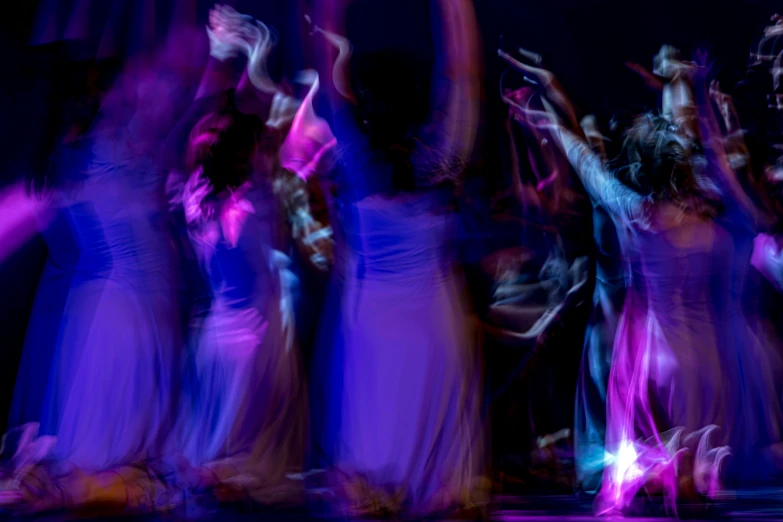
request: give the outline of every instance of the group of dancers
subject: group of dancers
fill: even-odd
[[[577,486],[595,497],[599,514],[624,513],[639,495],[660,498],[668,510],[717,498],[728,489],[780,480],[783,469],[783,339],[775,312],[783,282],[780,229],[780,161],[764,160],[747,143],[732,101],[711,78],[705,55],[686,62],[675,48],[663,47],[644,79],[661,93],[661,108],[614,124],[612,143],[601,134],[594,117],[581,119],[556,78],[530,53],[498,53],[526,86],[500,89],[510,116],[513,216],[523,223],[554,223],[554,227],[531,226],[524,234],[530,251],[551,246],[542,256],[517,249],[488,256],[494,291],[486,312],[473,305],[455,244],[462,228],[457,210],[474,153],[481,113],[479,32],[471,0],[431,0],[435,62],[426,82],[411,60],[391,52],[356,53],[345,36],[347,0],[327,0],[307,19],[316,68],[301,72],[294,87],[274,83],[265,66],[277,36],[265,24],[222,5],[209,12],[209,59],[199,84],[184,71],[181,40],[129,61],[88,126],[71,125],[64,131],[46,178],[12,188],[2,196],[15,220],[2,227],[4,254],[40,229],[49,251],[27,330],[2,457],[0,506],[30,511],[97,508],[139,513],[237,501],[289,507],[305,503],[309,472],[323,469],[329,486],[324,499],[341,516],[483,516],[490,500],[492,472],[484,356],[488,346],[557,343],[551,328],[575,307],[589,308],[575,407],[574,440]],[[592,264],[567,245],[569,225],[592,222]],[[764,55],[755,66],[775,100],[774,58]],[[533,181],[522,175],[525,142]],[[783,34],[783,22],[777,18],[767,37]],[[574,219],[579,197],[591,203]],[[522,273],[532,265],[538,271],[532,281]]]

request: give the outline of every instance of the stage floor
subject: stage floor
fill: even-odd
[[[593,516],[591,499],[580,499],[572,495],[538,495],[534,496],[500,496],[495,498],[491,511],[491,520],[499,522],[539,522],[560,521],[577,522],[608,519]],[[766,489],[736,493],[731,500],[711,507],[709,511],[680,512],[681,517],[690,520],[710,520],[760,522],[783,519],[783,489]],[[142,517],[129,517],[117,518],[97,517],[92,520],[121,520],[129,522],[170,522],[178,520],[200,522],[331,522],[328,518],[316,517],[304,510],[288,511],[241,511],[233,509],[223,509],[191,517],[170,514]],[[16,516],[8,514],[0,514],[0,522],[67,522],[85,519],[71,514],[55,514],[32,516]],[[635,522],[655,521],[669,519],[657,505],[639,507],[637,515],[627,518]]]

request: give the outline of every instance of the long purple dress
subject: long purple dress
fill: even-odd
[[[162,458],[163,442],[170,427],[177,386],[174,381],[181,342],[176,296],[177,271],[161,177],[150,157],[133,149],[133,140],[123,128],[115,132],[100,133],[95,137],[86,179],[58,191],[58,199],[67,217],[72,238],[78,253],[55,345],[50,375],[42,416],[42,432],[57,437],[50,456],[64,472],[73,467],[90,472],[146,462]]]
[[[467,303],[463,279],[456,263],[453,241],[456,232],[454,217],[437,189],[391,195],[392,165],[374,148],[347,108],[338,112],[333,129],[339,143],[344,144],[342,180],[347,251],[338,327],[332,338],[341,345],[332,351],[339,358],[331,368],[330,410],[338,411],[339,423],[331,423],[324,438],[331,447],[326,452],[335,459],[341,511],[356,515],[382,511],[422,514],[459,507],[477,501],[484,469],[484,436],[480,417],[481,377],[475,321]],[[431,148],[421,147],[412,159],[423,174]]]
[[[444,240],[452,234],[450,215],[435,213],[428,196],[390,199],[372,195],[356,204],[359,226],[354,230],[357,264],[346,285],[343,302],[342,333],[344,341],[342,416],[338,461],[345,471],[362,477],[373,487],[388,486],[387,494],[395,495],[400,487],[405,490],[405,502],[415,511],[434,505],[439,494],[451,495],[454,502],[473,488],[480,471],[482,440],[478,414],[480,391],[475,373],[475,335],[464,302],[464,290]]]
[[[212,304],[200,330],[195,333],[193,389],[189,391],[176,439],[179,450],[192,466],[209,471],[221,484],[240,488],[253,499],[263,503],[293,502],[301,492],[285,476],[300,471],[304,456],[306,404],[306,386],[302,374],[289,301],[277,256],[272,247],[276,214],[271,192],[251,188],[245,196],[228,207],[231,197],[219,207],[222,213],[240,209],[245,216],[235,240],[230,240],[220,219],[211,219],[201,224],[193,239],[212,292]]]
[[[12,430],[30,423],[40,423],[50,370],[63,318],[63,313],[71,287],[78,274],[77,269],[80,255],[77,237],[73,232],[70,207],[63,205],[55,189],[50,189],[55,214],[51,222],[39,218],[38,224],[47,247],[48,255],[36,291],[36,296],[25,338],[25,342],[18,370],[8,424]],[[53,158],[57,180],[61,186],[78,181],[87,167],[86,163],[89,159],[90,147],[85,138],[76,142],[61,146]]]
[[[667,502],[672,503],[677,495],[679,475],[692,474],[697,491],[706,496],[718,494],[726,477],[748,477],[757,469],[762,450],[779,442],[780,411],[776,406],[762,410],[775,393],[764,350],[747,326],[739,299],[736,242],[729,230],[713,219],[678,212],[671,204],[648,201],[609,175],[593,152],[566,133],[566,151],[590,194],[609,211],[617,224],[630,270],[630,282],[615,341],[607,401],[606,468],[597,507],[600,513],[625,508],[640,489],[660,482]],[[737,213],[728,212],[728,224],[738,221]]]

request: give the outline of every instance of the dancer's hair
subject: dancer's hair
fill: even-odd
[[[414,133],[426,120],[428,113],[429,92],[428,79],[424,73],[427,64],[417,57],[403,53],[388,51],[379,51],[356,56],[353,62],[352,80],[358,100],[358,115],[369,137],[372,147],[383,154],[394,167],[394,187],[399,190],[412,190],[415,185],[412,166],[410,160],[414,142]]]
[[[215,193],[219,193],[229,188],[237,188],[250,179],[254,168],[256,155],[260,150],[263,139],[264,124],[257,116],[243,114],[231,106],[220,111],[209,113],[196,124],[191,132],[186,155],[186,163],[191,172],[200,167],[210,182]]]
[[[610,163],[619,179],[640,194],[655,201],[667,201],[677,204],[685,210],[712,215],[718,210],[715,201],[699,182],[694,166],[699,157],[697,145],[684,140],[678,127],[669,119],[656,113],[652,112],[637,117],[632,125],[626,130],[620,155]]]

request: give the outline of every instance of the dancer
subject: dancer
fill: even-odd
[[[709,89],[709,96],[721,115],[724,145],[729,163],[742,187],[752,201],[760,216],[758,227],[752,231],[757,234],[754,238],[746,231],[741,231],[740,237],[734,240],[743,248],[736,247],[738,269],[746,268],[748,261],[755,270],[748,270],[744,277],[739,278],[740,285],[736,290],[741,293],[744,314],[766,353],[773,379],[777,386],[777,401],[783,401],[783,324],[780,320],[781,286],[781,259],[778,241],[781,226],[779,209],[781,204],[780,186],[770,174],[774,166],[765,166],[760,175],[753,172],[753,165],[732,97],[721,91],[719,82],[713,81]]]
[[[612,457],[606,468],[597,506],[599,514],[625,509],[642,486],[650,491],[663,486],[668,508],[674,508],[677,496],[716,495],[725,476],[749,478],[768,455],[756,448],[772,448],[779,442],[780,412],[776,407],[764,413],[757,408],[766,406],[774,394],[765,355],[746,325],[736,290],[738,273],[735,269],[734,240],[724,227],[743,228],[755,213],[726,163],[722,145],[711,147],[714,130],[703,125],[700,130],[714,182],[723,189],[723,205],[728,209],[720,215],[709,196],[697,188],[687,147],[689,137],[667,119],[643,115],[629,132],[624,147],[626,168],[621,170],[624,182],[609,174],[599,159],[581,138],[556,120],[552,111],[544,119],[593,198],[610,212],[620,231],[624,250],[631,267],[631,279],[616,338],[608,395],[607,453]],[[531,70],[549,90],[557,89],[550,73]],[[701,97],[701,122],[708,122],[713,115]],[[723,461],[730,452],[736,456],[729,467]],[[523,116],[531,124],[536,116],[529,113]]]
[[[166,57],[157,56],[151,61],[141,59],[130,64],[107,97],[83,150],[90,152],[63,170],[50,191],[57,217],[48,236],[51,256],[64,262],[61,269],[71,274],[67,288],[45,281],[38,291],[52,293],[52,302],[62,299],[56,292],[67,292],[60,322],[46,326],[56,330],[49,376],[37,385],[45,390],[39,429],[34,425],[21,427],[21,437],[5,437],[15,488],[5,496],[32,511],[106,504],[120,510],[147,511],[168,503],[150,466],[163,457],[164,440],[171,428],[178,388],[175,369],[181,345],[176,304],[177,274],[163,187],[164,178],[157,162],[160,143],[173,122],[173,107],[182,87],[178,79],[165,79],[158,71],[167,67]],[[30,378],[26,371],[19,378]]]
[[[476,94],[475,21],[469,1],[434,1],[436,18],[443,24],[444,39],[439,57],[450,85],[446,121],[429,135],[415,128],[421,120],[415,98],[411,98],[406,66],[395,56],[370,55],[355,71],[364,88],[357,97],[347,75],[350,48],[336,24],[342,6],[324,6],[332,16],[320,32],[339,49],[335,67],[322,67],[321,77],[333,79],[323,84],[336,89],[331,96],[333,117],[332,128],[336,135],[346,182],[342,187],[352,214],[346,229],[352,257],[343,292],[339,339],[343,341],[341,362],[330,369],[341,378],[340,392],[336,398],[341,416],[335,443],[336,473],[342,512],[354,516],[404,512],[416,516],[475,506],[484,499],[479,490],[483,467],[483,436],[479,417],[480,385],[471,317],[462,298],[462,283],[447,245],[452,219],[439,200],[445,196],[442,183],[457,178],[472,148],[476,119],[472,102]],[[419,139],[407,139],[411,132],[419,131]]]
[[[299,357],[284,300],[280,269],[275,261],[273,245],[278,214],[269,179],[262,183],[260,177],[253,175],[254,165],[263,164],[258,157],[263,124],[258,117],[244,115],[230,108],[205,116],[192,131],[188,152],[191,175],[185,188],[183,198],[192,241],[212,291],[212,303],[195,346],[195,387],[181,434],[182,453],[192,468],[188,473],[191,487],[213,487],[220,498],[237,494],[262,503],[276,504],[299,501],[299,494],[285,476],[301,469],[304,438],[305,417],[304,387],[300,376]]]
[[[52,156],[49,170],[42,179],[33,179],[27,188],[19,187],[17,195],[24,198],[14,205],[7,200],[1,204],[6,207],[13,205],[17,216],[25,214],[24,210],[32,211],[23,222],[9,225],[9,231],[15,231],[14,235],[22,241],[28,239],[27,234],[41,232],[48,246],[48,255],[36,292],[36,297],[27,330],[14,391],[8,426],[14,428],[31,423],[39,424],[50,371],[65,306],[76,271],[75,266],[78,259],[78,248],[71,235],[67,208],[58,209],[56,191],[70,181],[74,182],[84,175],[89,163],[90,142],[84,130],[66,133]],[[7,239],[3,241],[7,253],[14,251],[13,239],[4,235]],[[86,127],[91,123],[89,114],[82,114],[80,123]],[[26,199],[29,204],[22,204]]]

